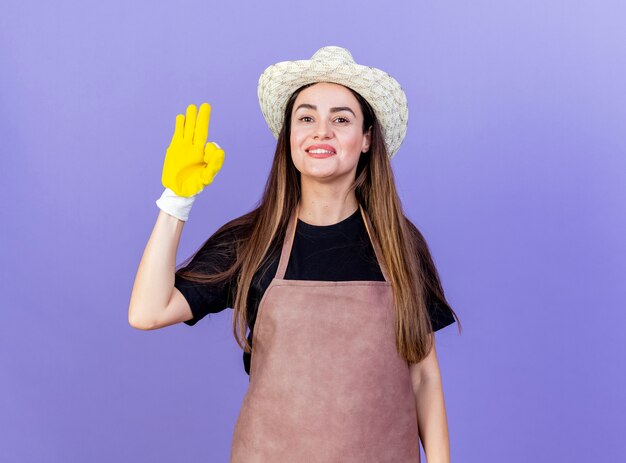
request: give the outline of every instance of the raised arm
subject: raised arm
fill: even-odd
[[[192,318],[192,314],[188,304],[182,295],[172,301],[174,290],[175,261],[178,246],[185,222],[160,210],[157,220],[143,254],[136,276],[130,299],[128,318],[130,326],[138,329],[149,330],[163,327]]]
[[[165,157],[162,178],[165,191],[156,203],[161,210],[143,254],[136,276],[130,299],[128,319],[130,325],[138,329],[151,330],[191,319],[193,315],[188,303],[180,292],[174,287],[176,256],[183,228],[196,195],[202,191],[206,185],[210,184],[223,165],[224,152],[216,143],[206,143],[211,109],[207,102],[201,105],[199,115],[195,105],[188,105],[186,116],[179,114],[176,118],[175,131]]]

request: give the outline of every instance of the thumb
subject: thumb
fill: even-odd
[[[217,150],[222,148],[215,142],[208,142],[205,147],[204,152],[205,153],[204,158],[205,163],[208,163],[211,155]]]
[[[219,150],[215,149],[215,151],[208,155],[208,159],[206,167],[202,171],[202,183],[205,185],[211,184],[215,176],[220,170],[223,164],[224,160],[224,151],[220,149]]]
[[[204,161],[206,164],[210,164],[212,159],[217,153],[221,153],[222,158],[224,154],[224,150],[215,142],[210,142],[206,144],[204,151]]]

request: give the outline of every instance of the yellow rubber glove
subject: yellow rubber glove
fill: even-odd
[[[180,197],[190,197],[202,191],[206,185],[210,184],[223,165],[224,157],[224,152],[217,144],[210,142],[206,144],[211,107],[208,103],[202,103],[199,113],[195,105],[191,104],[187,107],[186,116],[180,114],[176,116],[175,130],[170,144],[166,152],[162,175],[162,183],[164,187],[170,189]]]

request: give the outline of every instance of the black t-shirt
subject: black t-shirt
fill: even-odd
[[[298,219],[293,243],[284,279],[329,281],[384,280],[359,208],[353,214],[338,223],[326,226],[312,225]],[[216,313],[233,306],[236,283],[235,279],[228,282],[211,285],[191,282],[175,274],[175,286],[187,300],[193,314],[193,318],[184,322],[191,326],[210,313]],[[250,329],[248,340],[251,345],[257,309],[265,291],[276,274],[284,236],[271,247],[270,256],[254,275],[248,297],[248,309]],[[210,238],[184,268],[198,270],[196,263],[200,255],[212,269],[227,269],[232,262],[217,260],[211,252],[217,246],[227,245],[235,238],[232,233]],[[429,295],[428,309],[434,332],[455,322],[452,312],[448,306]],[[244,371],[249,374],[251,354],[243,352]],[[228,253],[234,260],[234,253]]]

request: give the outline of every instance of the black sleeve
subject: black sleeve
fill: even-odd
[[[423,273],[428,284],[426,288],[426,303],[433,331],[437,331],[455,322],[453,311],[446,302],[439,297],[436,292],[443,294],[440,279],[426,240],[415,224],[405,217],[407,225],[417,244],[418,258]]]
[[[232,280],[210,284],[194,282],[186,279],[179,275],[180,270],[190,270],[204,274],[211,274],[228,268],[234,260],[234,236],[232,232],[221,233],[217,232],[206,241],[185,266],[176,271],[174,285],[183,295],[189,304],[194,317],[184,322],[191,327],[208,314],[217,313],[232,306],[231,290],[232,286]]]
[[[433,329],[433,331],[437,331],[455,322],[455,319],[452,312],[450,308],[447,304],[443,303],[438,300],[430,297],[427,306],[429,314]]]

